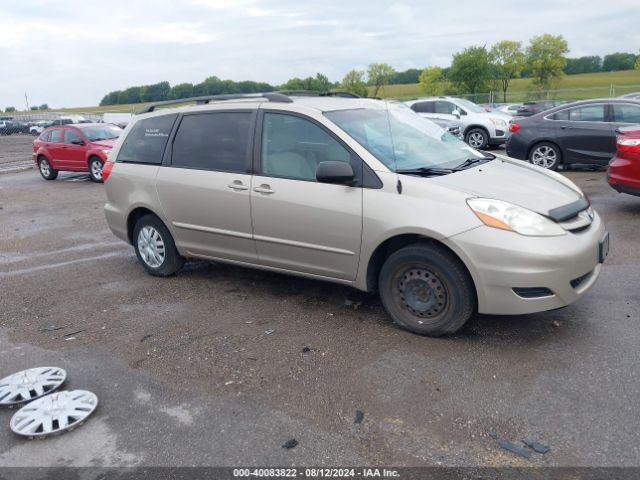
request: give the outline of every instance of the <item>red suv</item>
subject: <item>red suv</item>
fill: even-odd
[[[610,161],[607,173],[607,179],[611,187],[621,193],[625,193],[633,195],[640,196],[640,125],[633,125],[629,126],[621,127],[617,130],[618,135],[616,140],[617,148],[616,156]]]
[[[108,124],[86,123],[52,127],[47,129],[33,142],[33,158],[43,178],[50,180],[57,178],[59,171],[89,172],[91,179],[96,182],[102,182],[102,167],[105,162],[110,151],[123,130],[115,125]]]

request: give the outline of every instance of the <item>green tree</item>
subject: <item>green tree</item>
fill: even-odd
[[[16,108],[12,106],[8,106],[6,107],[5,108],[5,113],[11,113],[16,112]]]
[[[317,73],[315,77],[307,77],[303,79],[296,77],[289,80],[280,87],[283,90],[289,91],[300,90],[305,90],[317,92],[326,92],[330,91],[333,85],[324,74]]]
[[[419,78],[422,70],[414,68],[399,72],[395,72],[390,78],[389,83],[390,85],[401,84],[412,84],[419,83]]]
[[[377,97],[381,88],[389,84],[390,79],[395,72],[391,66],[385,63],[376,63],[369,65],[368,72],[367,71],[368,79],[368,84],[373,87],[373,97]]]
[[[544,34],[532,38],[526,52],[526,66],[532,78],[532,82],[534,86],[542,90],[546,90],[558,83],[564,74],[563,71],[566,65],[566,60],[565,56],[569,49],[567,41],[561,36],[555,36],[548,34]]]
[[[442,68],[435,66],[433,67],[425,67],[420,74],[419,79],[420,89],[425,93],[429,95],[440,95],[443,91],[443,81]]]
[[[49,108],[48,104],[44,103],[45,104],[41,104],[39,107],[40,110],[48,110]]]
[[[36,105],[34,105],[30,107],[31,112],[32,111],[36,111],[39,110],[39,107]]]
[[[604,57],[602,71],[612,71],[629,70],[633,69],[636,61],[636,55],[632,53],[617,52],[612,54],[607,55]]]
[[[503,101],[506,102],[506,93],[508,89],[510,81],[514,78],[519,77],[524,64],[525,59],[521,43],[516,41],[504,40],[492,46],[490,53],[490,57],[492,64],[492,75],[494,79],[498,81],[503,94]]]
[[[194,85],[191,83],[179,83],[181,84],[174,85],[171,89],[170,94],[170,98],[175,100],[176,99],[188,98],[194,96]]]
[[[637,57],[634,68],[636,69],[634,70],[640,70],[640,53]]]
[[[584,56],[577,58],[567,58],[567,63],[564,69],[564,73],[570,75],[574,74],[593,73],[601,71],[603,62],[601,56]]]
[[[461,52],[454,54],[452,64],[446,77],[457,86],[464,93],[476,93],[486,91],[488,81],[491,75],[491,66],[489,53],[484,46],[473,46],[467,48]]]
[[[365,71],[351,70],[345,76],[342,80],[341,84],[341,88],[346,91],[356,94],[362,97],[367,97],[368,91],[364,79]]]

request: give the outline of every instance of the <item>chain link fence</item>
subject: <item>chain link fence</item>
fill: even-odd
[[[50,126],[79,123],[112,123],[121,126],[125,126],[132,117],[132,113],[120,111],[94,111],[89,110],[81,112],[60,112],[52,111],[40,112],[36,111],[22,112],[15,112],[0,113],[0,135],[12,135],[17,134],[38,135],[46,128]]]

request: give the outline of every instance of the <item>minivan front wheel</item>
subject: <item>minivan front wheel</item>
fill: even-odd
[[[134,228],[133,237],[133,241],[136,254],[139,261],[150,274],[156,276],[170,276],[177,272],[184,264],[184,258],[178,253],[173,239],[169,231],[160,219],[154,215],[145,215],[137,221]]]
[[[488,145],[489,141],[489,137],[488,133],[484,130],[480,128],[472,128],[466,133],[465,138],[465,142],[473,148],[478,149],[485,149]]]
[[[458,259],[442,246],[429,244],[415,244],[401,249],[392,254],[384,263],[379,276],[379,289],[382,302],[385,308],[394,321],[403,328],[418,334],[433,336],[439,336],[455,332],[469,319],[475,308],[475,290],[467,272]]]

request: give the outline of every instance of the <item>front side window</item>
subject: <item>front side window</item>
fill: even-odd
[[[251,144],[251,134],[254,116],[253,112],[215,112],[213,113],[186,115],[182,120],[175,137],[173,145],[172,166],[179,167],[242,173],[247,173],[249,164],[249,151]]]
[[[451,115],[454,110],[456,110],[456,106],[451,103],[446,101],[438,101],[436,102],[435,103],[435,113],[440,114],[447,114]]]
[[[447,168],[455,167],[469,159],[482,159],[486,157],[435,124],[417,115],[409,109],[398,104],[387,103],[384,108],[369,108],[329,111],[324,114],[390,169],[394,171],[436,167]]]
[[[61,130],[57,129],[53,129],[50,133],[49,141],[52,142],[56,143],[60,143],[62,140],[62,134]]]
[[[614,120],[615,122],[626,123],[640,123],[640,106],[633,105],[627,104],[613,104]]]
[[[589,106],[578,107],[569,109],[569,121],[595,122],[605,122],[604,111],[604,105],[587,105]]]
[[[339,161],[348,163],[352,160],[350,152],[321,127],[310,121],[297,116],[277,113],[264,113],[261,147],[261,170],[264,175],[304,180],[315,181],[317,167],[320,162],[329,161]]]
[[[69,129],[65,129],[64,132],[64,143],[67,144],[71,144],[75,141],[81,141],[83,140],[81,136],[81,135],[74,131]]]
[[[177,114],[172,114],[144,119],[137,122],[125,139],[118,155],[117,161],[122,162],[157,164],[161,164],[165,148],[174,123],[177,117]]]

